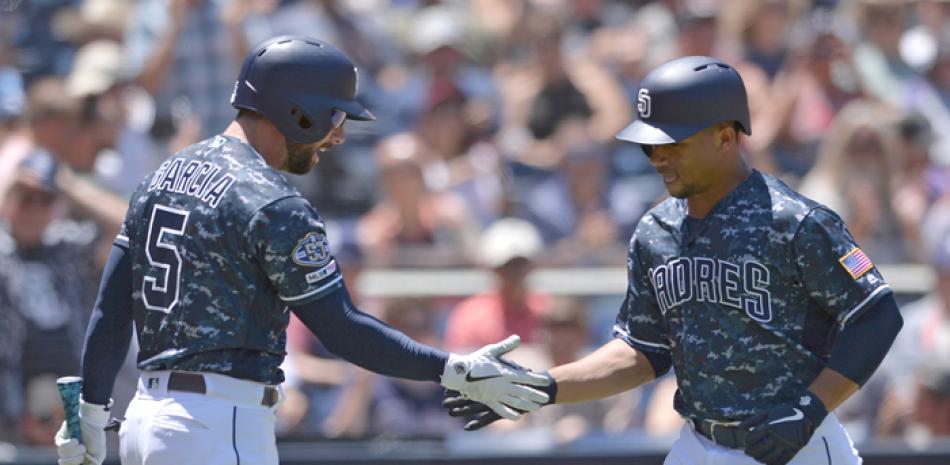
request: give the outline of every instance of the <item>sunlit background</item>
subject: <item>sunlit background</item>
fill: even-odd
[[[339,46],[359,65],[361,97],[379,121],[346,123],[347,143],[322,156],[315,172],[291,179],[328,222],[331,245],[358,305],[420,341],[458,352],[519,333],[526,344],[512,357],[536,370],[573,360],[607,340],[625,287],[625,246],[641,214],[666,196],[662,183],[637,146],[614,141],[614,135],[634,118],[635,94],[646,70],[682,55],[713,55],[735,66],[744,78],[752,112],[752,136],[741,141],[748,162],[835,209],[898,294],[906,326],[880,371],[837,412],[871,464],[950,463],[950,102],[950,3],[939,1],[731,0],[727,1],[489,0],[456,1],[366,0],[0,0],[0,462],[53,463],[52,438],[63,417],[53,379],[78,372],[82,337],[94,300],[101,266],[135,186],[169,154],[222,130],[237,113],[228,103],[240,62],[251,45],[280,33],[311,35]],[[280,410],[278,432],[284,463],[659,463],[683,422],[672,409],[673,375],[622,395],[595,403],[547,407],[517,423],[501,421],[488,432],[463,433],[461,421],[445,416],[439,385],[378,377],[332,357],[298,320],[288,327],[286,401]],[[131,398],[137,375],[131,355],[114,388],[118,416]]]

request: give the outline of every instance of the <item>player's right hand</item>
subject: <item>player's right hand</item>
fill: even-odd
[[[465,398],[455,391],[446,391],[446,397],[443,401],[442,405],[449,410],[449,415],[453,417],[467,417],[468,420],[463,428],[467,431],[472,431],[480,429],[493,423],[501,418],[499,415],[483,404]]]
[[[66,422],[64,421],[54,440],[59,458],[59,465],[101,465],[106,455],[106,439],[104,430],[109,418],[109,411],[107,406],[93,404],[80,400],[80,408],[79,412],[81,436],[82,442],[68,436]]]
[[[511,336],[504,341],[486,346],[468,355],[450,354],[441,378],[441,385],[449,389],[457,391],[465,398],[482,403],[503,418],[515,420],[521,417],[523,412],[533,412],[549,401],[548,394],[530,386],[543,387],[551,385],[550,377],[526,371],[522,368],[501,359],[500,357],[516,348],[520,343],[519,336]]]

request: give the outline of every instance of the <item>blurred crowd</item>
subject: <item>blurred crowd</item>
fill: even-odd
[[[327,219],[332,248],[357,303],[415,339],[458,352],[520,333],[525,344],[515,359],[538,370],[573,360],[605,341],[622,297],[551,296],[530,287],[528,278],[537,267],[622,267],[629,237],[642,214],[667,194],[639,146],[615,142],[614,135],[633,119],[638,83],[648,69],[676,56],[715,55],[740,69],[750,96],[752,135],[741,141],[749,162],[837,211],[875,263],[925,265],[936,278],[924,294],[900,296],[906,326],[883,367],[838,413],[858,442],[894,439],[918,446],[950,433],[950,1],[878,0],[0,0],[0,443],[48,446],[63,417],[53,379],[78,372],[84,330],[96,294],[99,272],[135,186],[169,154],[222,130],[237,113],[228,103],[240,62],[251,44],[281,33],[311,35],[339,46],[358,63],[361,97],[379,121],[346,125],[347,143],[334,149],[309,176],[288,176]],[[288,328],[286,399],[279,414],[279,436],[294,439],[379,438],[440,438],[461,430],[461,422],[444,414],[438,385],[377,377],[332,357],[298,320]],[[603,402],[546,408],[520,422],[493,425],[506,434],[542,434],[552,446],[606,436],[628,439],[671,437],[681,422],[671,408],[675,381],[669,377]],[[428,268],[481,269],[493,277],[491,290],[465,298],[387,298],[360,295],[359,274],[367,269]],[[114,391],[118,415],[131,397],[137,375],[131,355]]]

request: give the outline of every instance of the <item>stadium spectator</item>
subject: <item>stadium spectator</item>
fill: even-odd
[[[907,439],[912,445],[926,447],[934,439],[950,437],[950,364],[946,358],[926,362],[918,372],[916,401],[913,408],[912,422],[913,426]]]
[[[922,74],[908,84],[905,95],[902,96],[902,105],[908,112],[919,113],[927,119],[933,129],[935,137],[933,154],[935,163],[946,165],[950,164],[950,30],[945,28],[937,31],[920,31],[922,42],[917,45],[924,53],[931,52],[922,58],[921,68]]]
[[[65,74],[68,70],[76,47],[57,31],[54,25],[56,17],[68,11],[74,2],[70,0],[49,0],[43,1],[9,2],[14,4],[15,8],[4,6],[4,21],[9,32],[8,37],[13,48],[13,61],[22,75],[27,88],[32,87],[33,83],[45,77]]]
[[[64,207],[58,214],[68,216],[78,221],[89,220],[83,227],[94,231],[99,235],[98,248],[92,250],[97,263],[104,264],[111,242],[124,217],[126,202],[101,188],[86,175],[94,166],[101,142],[99,132],[89,130],[101,123],[101,117],[97,105],[87,106],[69,94],[63,80],[58,78],[45,78],[35,83],[30,89],[28,116],[31,144],[22,146],[24,153],[11,152],[6,155],[22,160],[32,150],[45,153],[41,158],[51,157],[52,181],[62,198]]]
[[[758,103],[751,109],[755,117],[755,130],[749,141],[751,151],[768,151],[772,159],[766,166],[775,166],[774,170],[787,179],[800,179],[814,164],[818,146],[825,135],[832,134],[829,130],[838,112],[849,102],[862,96],[859,82],[851,60],[851,45],[854,40],[853,27],[837,12],[821,8],[817,8],[803,16],[796,24],[790,39],[791,50],[785,66],[775,78],[766,100]]]
[[[224,2],[197,0],[143,0],[138,3],[131,17],[125,40],[127,72],[155,98],[157,118],[170,119],[176,127],[197,124],[200,129],[194,132],[192,141],[220,132],[234,116],[232,107],[221,103],[229,101],[234,78],[249,47],[244,34],[244,18],[251,13],[249,1]]]
[[[514,218],[504,218],[492,224],[482,235],[479,242],[478,258],[483,267],[492,271],[495,278],[495,288],[479,295],[473,296],[459,303],[451,312],[445,330],[445,345],[448,350],[460,350],[477,346],[483,341],[495,339],[499,334],[519,334],[523,345],[536,344],[543,315],[548,307],[548,296],[531,291],[527,283],[527,278],[542,247],[541,237],[531,224]]]
[[[74,141],[72,152],[78,152],[77,158],[83,159],[86,167],[83,171],[93,171],[96,183],[124,198],[130,196],[146,174],[158,166],[160,160],[161,148],[157,141],[151,138],[143,124],[130,124],[129,107],[142,90],[128,83],[128,77],[123,74],[122,44],[108,40],[96,40],[82,46],[78,51],[75,62],[66,79],[66,89],[70,97],[79,100],[81,107],[81,127]]]
[[[925,219],[922,228],[922,239],[925,255],[936,276],[934,290],[918,300],[904,306],[903,310],[905,326],[895,343],[889,356],[884,365],[890,376],[896,380],[905,380],[913,378],[924,362],[950,359],[950,200],[945,199],[933,207]],[[913,405],[913,386],[907,383],[895,385],[906,406]]]
[[[801,191],[804,195],[826,205],[842,217],[855,238],[877,263],[899,263],[913,257],[904,241],[906,233],[902,231],[893,204],[894,193],[899,179],[899,150],[895,118],[890,108],[867,100],[851,102],[837,116],[821,146],[817,163],[802,182]]]
[[[916,73],[903,59],[900,52],[902,36],[906,26],[908,5],[903,2],[885,2],[869,0],[856,2],[857,9],[856,14],[865,39],[856,46],[854,52],[855,68],[868,94],[893,105],[899,105],[907,83],[915,77]]]
[[[638,216],[624,218],[613,209],[604,186],[608,184],[609,157],[605,147],[595,142],[587,131],[585,122],[579,119],[561,122],[551,140],[558,151],[563,151],[555,170],[528,188],[519,188],[519,198],[523,204],[521,210],[516,210],[536,226],[550,251],[543,257],[548,263],[583,265],[613,263],[624,254],[617,246],[621,243],[618,239],[619,225],[621,219],[630,229],[639,220]]]
[[[452,266],[466,263],[477,233],[477,226],[458,197],[451,193],[433,191],[427,186],[423,171],[422,154],[423,147],[416,136],[406,133],[387,137],[377,147],[377,165],[381,173],[380,191],[381,197],[375,207],[359,220],[358,239],[369,265],[412,266]]]
[[[16,361],[21,379],[21,393],[37,377],[74,375],[78,371],[83,335],[95,294],[99,267],[94,262],[97,235],[95,229],[57,218],[55,213],[61,197],[56,182],[57,164],[46,151],[37,150],[22,163],[1,209],[3,222],[0,228],[0,240],[3,265],[0,269],[0,310],[15,313],[22,322],[22,332],[7,342],[20,341],[20,348],[10,347],[7,353],[20,353],[20,359]],[[4,402],[16,402],[13,398]]]
[[[914,261],[926,261],[926,255],[921,242],[920,227],[927,212],[940,198],[950,192],[950,171],[947,167],[939,165],[933,157],[935,136],[927,120],[919,114],[910,114],[901,119],[898,123],[900,154],[900,174],[894,195],[893,206],[903,229],[906,233],[905,240],[913,254]]]
[[[934,218],[950,218],[950,4],[941,1],[860,0],[480,0],[476,1],[352,1],[352,0],[0,0],[0,204],[34,219],[50,214],[52,230],[80,232],[49,234],[67,250],[79,242],[78,257],[50,272],[53,280],[80,280],[98,273],[96,244],[108,244],[125,209],[125,202],[100,188],[126,196],[170,148],[176,148],[216,131],[234,115],[226,100],[246,46],[274,33],[302,33],[340,45],[359,65],[361,93],[379,122],[347,129],[347,145],[322,156],[321,169],[306,177],[290,178],[324,215],[329,227],[344,228],[330,237],[358,237],[370,266],[469,267],[474,261],[499,280],[494,290],[470,298],[453,312],[458,296],[434,296],[430,316],[434,329],[445,323],[448,344],[473,346],[500,335],[503,330],[518,332],[538,348],[556,333],[558,357],[579,341],[576,325],[556,315],[543,319],[547,298],[527,288],[530,265],[615,266],[638,219],[664,192],[662,182],[638,146],[614,143],[614,135],[631,117],[643,71],[682,53],[714,54],[741,70],[749,94],[753,132],[742,149],[752,165],[796,185],[807,175],[806,191],[837,208],[876,263],[922,261],[937,271],[937,285],[919,294],[891,282],[902,298],[924,297],[906,308],[905,350],[838,411],[855,439],[937,431],[941,398],[936,377],[918,378],[918,365],[936,356],[943,343],[946,273],[940,254],[933,252]],[[373,422],[369,411],[374,391],[406,411],[414,391],[390,385],[383,394],[373,377],[352,368],[337,372],[321,352],[319,342],[294,338],[298,322],[290,323],[288,400],[281,406],[282,435],[346,439],[405,432],[398,420]],[[42,422],[16,423],[31,410],[20,371],[24,338],[34,340],[36,314],[29,320],[0,300],[0,441],[26,441]],[[619,422],[557,433],[561,438],[598,441],[599,427],[622,432],[626,445],[670,425],[670,384],[634,391],[634,399],[609,413]],[[532,258],[496,259],[511,262],[490,264],[477,247],[478,231],[505,217],[527,218],[546,241],[505,246]],[[30,225],[9,223],[0,232],[0,285],[20,297],[24,280],[37,274],[8,231]],[[47,208],[47,188],[23,191],[19,164],[38,148],[60,162],[52,183],[56,200]],[[590,338],[606,337],[619,295],[602,295],[588,300]],[[69,300],[60,288],[33,301]],[[609,302],[610,322],[602,324],[597,302]],[[310,395],[311,380],[333,395]],[[136,387],[120,377],[115,392]],[[61,267],[88,266],[85,276]],[[341,247],[332,247],[346,274]],[[52,286],[32,277],[25,286]]]

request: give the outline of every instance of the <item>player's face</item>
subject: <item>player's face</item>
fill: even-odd
[[[688,198],[703,193],[716,184],[721,177],[717,174],[722,170],[723,160],[721,151],[717,149],[717,131],[724,130],[716,126],[704,130],[688,138],[676,143],[644,147],[645,152],[649,154],[650,162],[660,175],[670,195],[677,198]]]
[[[345,118],[334,124],[334,126],[325,138],[314,143],[306,144],[299,143],[288,140],[285,141],[287,156],[286,167],[286,171],[295,174],[305,174],[311,171],[314,166],[319,162],[319,154],[328,151],[335,145],[342,144],[345,140],[345,133],[343,127]]]

